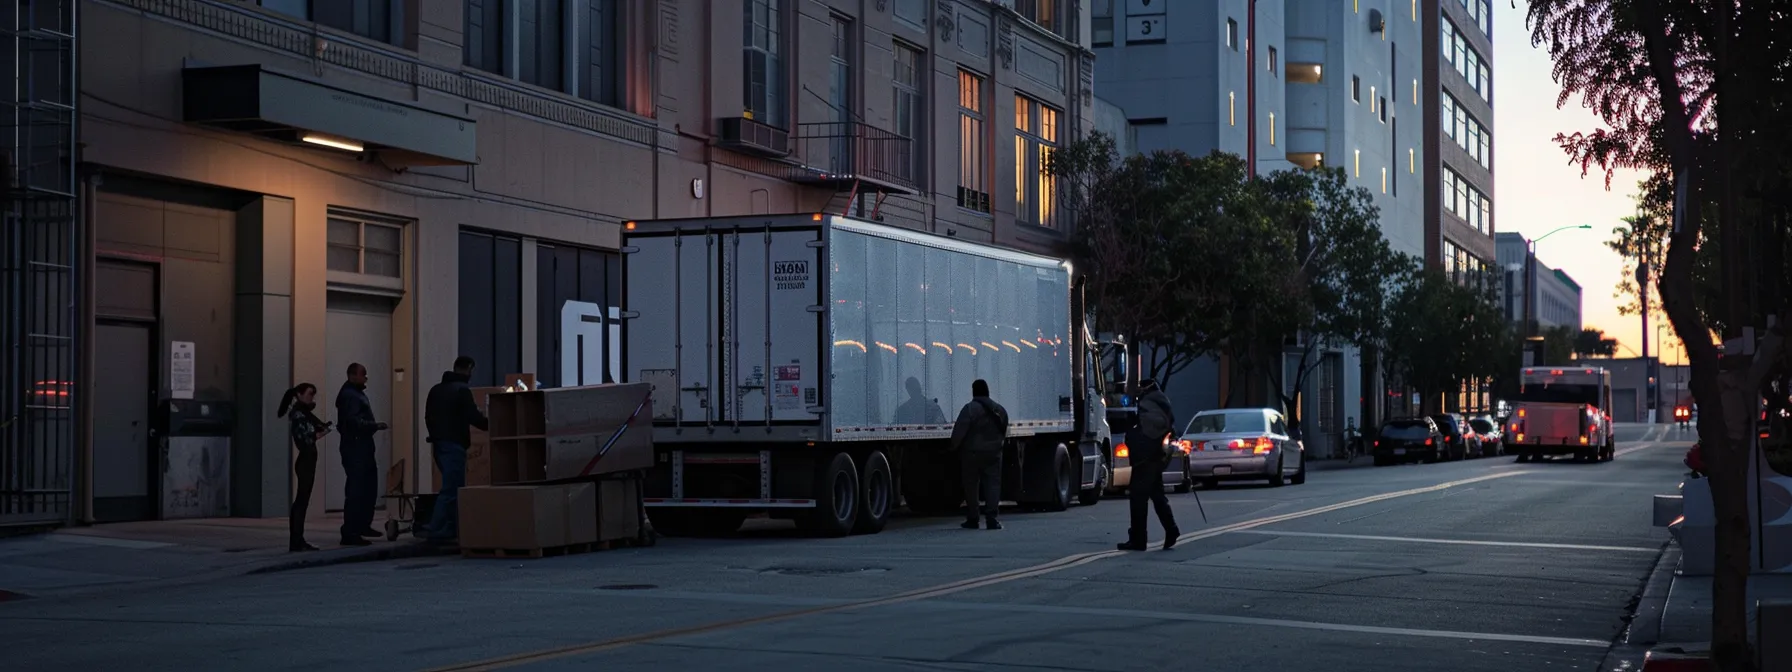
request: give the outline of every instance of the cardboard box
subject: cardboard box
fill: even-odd
[[[597,483],[599,488],[598,507],[598,541],[609,541],[637,538],[641,531],[641,503],[638,483],[633,480],[604,480]]]
[[[597,486],[591,482],[548,485],[486,486],[467,487],[460,490],[460,545],[464,548],[493,549],[526,549],[549,548],[597,541]]]
[[[643,422],[637,425],[621,426],[612,432],[574,436],[558,436],[546,439],[547,449],[546,477],[550,480],[586,477],[652,468],[653,456],[650,426]],[[644,421],[648,420],[644,414],[640,419]]]

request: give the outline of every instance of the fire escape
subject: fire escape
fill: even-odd
[[[911,139],[858,121],[799,123],[794,139],[796,165],[789,179],[796,182],[833,189],[845,198],[835,198],[828,209],[874,221],[879,220],[884,201],[890,194],[913,195],[917,193],[914,171],[917,164]],[[872,197],[869,208],[861,196]]]
[[[76,281],[79,247],[75,166],[77,81],[76,0],[14,0],[0,21],[0,37],[6,41],[0,63],[15,78],[3,102],[5,144],[0,159],[0,185],[4,198],[0,210],[0,385],[0,526],[60,523],[71,517],[74,456],[78,430],[74,409],[79,303]]]

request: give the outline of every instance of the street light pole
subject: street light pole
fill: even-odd
[[[1525,332],[1527,347],[1531,347],[1532,340],[1539,336],[1535,305],[1537,289],[1536,284],[1536,248],[1538,243],[1556,233],[1567,230],[1580,229],[1592,229],[1591,225],[1583,224],[1560,227],[1530,240],[1527,245],[1525,294]],[[1540,359],[1542,352],[1534,354],[1532,365],[1537,365],[1536,359]]]

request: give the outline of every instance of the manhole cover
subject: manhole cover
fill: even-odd
[[[614,584],[610,585],[599,586],[598,590],[628,591],[626,590],[646,590],[657,589],[659,586],[652,584]]]
[[[792,576],[832,576],[865,573],[881,573],[890,571],[886,568],[876,567],[780,567],[761,570],[763,574],[776,574]]]

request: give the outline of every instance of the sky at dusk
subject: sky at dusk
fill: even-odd
[[[1495,188],[1495,230],[1518,232],[1533,238],[1562,226],[1589,224],[1593,229],[1558,232],[1538,244],[1538,260],[1568,273],[1583,287],[1583,321],[1586,326],[1601,329],[1620,342],[1618,357],[1629,357],[1641,350],[1641,317],[1619,315],[1614,295],[1623,267],[1622,259],[1605,245],[1621,218],[1635,213],[1634,196],[1641,173],[1618,172],[1607,191],[1603,173],[1596,168],[1584,178],[1552,138],[1559,132],[1590,131],[1602,122],[1576,98],[1558,108],[1556,102],[1561,89],[1552,76],[1552,63],[1545,48],[1532,48],[1524,1],[1492,0],[1495,16],[1493,61]],[[1662,358],[1665,363],[1684,362],[1677,345],[1671,346]],[[1652,314],[1649,337],[1654,355],[1658,315]],[[1671,344],[1677,343],[1670,326],[1659,333]]]

